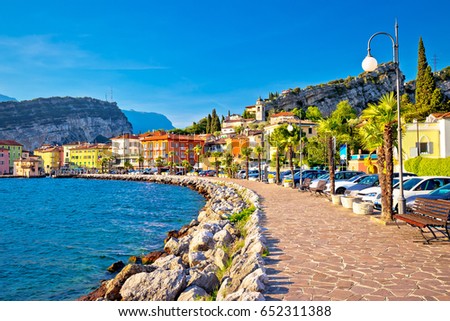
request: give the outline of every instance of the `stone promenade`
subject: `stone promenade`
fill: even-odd
[[[313,196],[308,192],[303,192],[275,185],[241,180],[231,180],[255,191],[260,197],[265,216],[263,227],[267,229],[266,233],[270,254],[266,259],[266,266],[270,281],[269,289],[265,295],[267,300],[400,300],[450,300],[450,243],[424,245],[419,230],[403,225],[399,230],[397,226],[384,226],[370,220],[369,216],[353,214],[351,210],[333,204],[324,197]]]

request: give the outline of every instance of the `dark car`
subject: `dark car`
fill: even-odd
[[[214,176],[216,175],[216,171],[214,170],[204,170],[206,171],[201,171],[199,174],[199,176]]]
[[[450,200],[450,184],[447,184],[435,190],[428,194],[420,195],[415,195],[411,196],[406,199],[406,208],[408,212],[411,212],[414,205],[416,199],[418,198],[433,199]]]
[[[344,194],[347,195],[356,196],[360,191],[365,189],[367,188],[374,187],[379,185],[379,179],[378,174],[372,174],[374,175],[369,175],[365,177],[355,185],[349,187],[345,190]]]
[[[311,178],[309,179],[313,180],[317,178],[322,175],[328,173],[324,170],[303,170],[302,173],[302,183],[307,178]],[[298,172],[294,174],[294,184],[299,184],[300,180],[300,172]],[[286,176],[285,179],[287,178]]]

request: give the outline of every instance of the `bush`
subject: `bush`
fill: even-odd
[[[410,172],[417,174],[419,176],[450,176],[450,157],[434,159],[426,158],[419,157],[407,160],[405,163],[405,169]]]

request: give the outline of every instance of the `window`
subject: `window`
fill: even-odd
[[[431,142],[420,142],[418,145],[420,153],[421,154],[425,153],[426,154],[432,154],[433,152],[433,143]],[[416,142],[416,146],[417,148],[417,144]]]
[[[308,134],[312,134],[312,129],[310,126],[308,129]]]

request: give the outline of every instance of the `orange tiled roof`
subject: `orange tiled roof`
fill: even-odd
[[[274,114],[270,117],[274,118],[272,117],[290,116],[296,116],[291,112],[282,112]]]
[[[447,113],[436,113],[430,114],[437,119],[443,119],[450,118],[450,112],[445,112]]]

